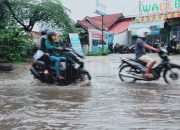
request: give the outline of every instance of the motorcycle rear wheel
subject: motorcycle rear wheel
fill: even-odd
[[[134,71],[135,73],[135,68],[134,70],[131,66],[127,65],[124,65],[126,66],[122,66],[119,71],[119,77],[122,82],[134,82],[137,80],[135,78],[131,78],[130,76],[131,76],[133,75],[129,73]],[[125,75],[127,76],[124,76]],[[129,77],[128,77],[128,76],[129,76]]]

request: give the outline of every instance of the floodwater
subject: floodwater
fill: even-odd
[[[93,79],[90,84],[73,84],[69,86],[60,86],[43,84],[33,79],[32,76],[28,70],[30,65],[26,64],[20,65],[15,71],[8,73],[0,73],[0,130],[79,130],[124,130],[128,129],[133,130],[180,130],[180,85],[166,85],[162,78],[160,81],[152,82],[122,83],[118,78],[118,66],[120,63],[119,55],[111,55],[106,57],[88,57],[86,60],[86,67],[90,72]],[[175,62],[180,64],[179,57],[174,55],[171,59]]]

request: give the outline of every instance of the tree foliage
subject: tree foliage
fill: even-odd
[[[35,24],[39,23],[40,24],[44,24],[47,26],[60,29],[69,31],[74,29],[74,23],[69,16],[68,13],[69,10],[63,6],[60,0],[0,0],[5,2],[4,3],[5,6],[8,10],[9,11],[11,20],[18,25],[19,25],[26,31],[32,31],[33,28]]]
[[[4,17],[5,11],[4,5],[3,2],[5,1],[1,0],[0,1],[0,20]]]
[[[60,0],[0,0],[0,62],[14,61],[22,59],[23,57],[31,47],[32,43],[32,39],[27,35],[19,35],[19,33],[23,30],[27,32],[31,32],[35,26],[37,24],[41,25],[45,27],[58,29],[62,32],[64,37],[68,37],[68,33],[78,32],[73,21],[71,19],[68,14],[69,10],[63,6]]]
[[[17,29],[13,28],[15,29],[0,29],[0,62],[8,62],[20,60],[27,54],[27,52],[31,47],[32,40],[30,36],[26,35],[18,35],[20,34],[16,32],[18,32],[21,30]]]

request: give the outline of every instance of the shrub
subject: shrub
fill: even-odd
[[[26,35],[19,35],[20,30],[16,29],[0,29],[0,62],[12,62],[20,60],[24,57],[31,48],[31,46],[32,40],[30,36]]]
[[[95,52],[91,52],[87,55],[90,56],[104,56],[110,54],[110,53],[109,49],[102,49],[100,50]]]

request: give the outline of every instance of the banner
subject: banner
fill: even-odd
[[[83,57],[84,55],[84,54],[81,44],[79,37],[80,36],[76,33],[70,33],[69,36],[72,46],[72,48],[76,50],[78,54],[82,55]]]

